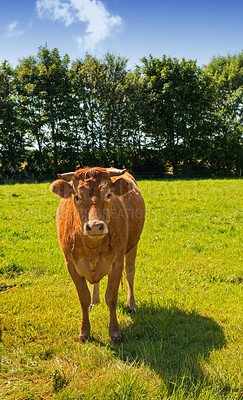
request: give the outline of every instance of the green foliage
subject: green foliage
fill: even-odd
[[[212,78],[214,82],[215,98],[215,107],[219,122],[218,129],[214,132],[211,158],[210,162],[222,170],[229,170],[233,168],[241,169],[243,164],[242,152],[243,114],[243,51],[237,55],[224,57],[214,57],[207,67],[205,67],[205,73]]]
[[[21,163],[24,161],[25,157],[27,142],[26,135],[22,128],[23,128],[22,120],[20,118],[18,107],[18,102],[13,81],[14,72],[7,62],[4,62],[0,68],[0,155],[0,160],[2,172],[8,176],[10,175],[19,177],[19,172],[21,168]]]
[[[192,173],[196,175],[202,173],[206,170],[207,152],[210,145],[210,133],[212,128],[213,110],[212,106],[213,100],[210,86],[208,80],[199,67],[198,68],[195,61],[182,59],[181,63],[176,59],[167,58],[164,56],[161,60],[150,57],[149,59],[144,58],[142,72],[146,85],[149,89],[148,94],[149,105],[147,114],[144,115],[144,122],[146,129],[151,134],[151,145],[160,152],[165,154],[165,158],[168,164],[172,167],[175,174],[181,173],[188,176]]]
[[[88,399],[146,399],[183,400],[188,399],[213,400],[241,400],[243,379],[242,338],[242,271],[243,187],[242,180],[223,180],[173,181],[140,181],[139,185],[144,196],[146,205],[146,222],[139,246],[136,265],[135,293],[137,301],[137,313],[127,314],[126,305],[127,285],[119,293],[118,314],[123,340],[122,346],[112,345],[108,338],[108,310],[103,299],[108,278],[101,280],[101,304],[94,307],[90,315],[92,328],[91,339],[84,345],[77,344],[81,312],[75,287],[65,268],[63,257],[57,241],[55,222],[55,213],[59,200],[49,193],[49,184],[31,184],[0,186],[1,207],[0,212],[0,316],[1,320],[0,351],[1,361],[0,400],[47,399],[69,400]]]
[[[156,172],[163,178],[167,172],[178,176],[197,177],[241,175],[243,166],[242,135],[243,57],[242,52],[234,56],[213,58],[207,67],[201,68],[192,60],[179,59],[164,56],[160,59],[151,56],[142,60],[142,65],[133,71],[127,70],[127,59],[107,53],[102,59],[89,55],[70,64],[68,55],[61,57],[57,49],[49,50],[46,45],[39,48],[36,56],[22,59],[14,70],[5,61],[0,67],[0,178],[21,179],[31,178],[44,179],[54,177],[57,172],[73,170],[78,166],[90,165],[126,167],[135,173]]]
[[[127,144],[125,131],[128,108],[127,104],[126,83],[127,74],[126,67],[126,60],[107,53],[103,60],[99,60],[95,57],[87,55],[84,61],[78,61],[74,63],[71,72],[74,91],[80,110],[76,124],[80,122],[79,131],[81,127],[80,138],[80,142],[85,141],[85,145],[90,153],[90,161],[93,165],[102,163],[105,165],[110,163],[118,165],[123,163],[122,150]],[[116,156],[117,150],[119,154]]]

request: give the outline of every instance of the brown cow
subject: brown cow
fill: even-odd
[[[110,318],[109,331],[111,340],[121,343],[121,336],[116,315],[116,309],[119,285],[121,278],[125,259],[126,276],[128,283],[128,296],[127,303],[131,310],[135,308],[135,302],[133,290],[137,245],[142,231],[145,215],[145,207],[141,193],[133,177],[124,170],[109,168],[83,168],[75,172],[58,175],[60,179],[53,182],[50,190],[62,198],[57,211],[57,229],[60,245],[63,251],[67,267],[76,287],[81,305],[82,311],[82,319],[79,340],[84,341],[90,336],[89,307],[99,302],[99,281],[108,274],[108,283],[105,298],[110,311]],[[86,279],[93,285],[92,299],[87,285]]]

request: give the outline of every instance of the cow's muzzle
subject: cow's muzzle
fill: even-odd
[[[92,237],[100,237],[109,232],[106,224],[102,221],[95,220],[93,221],[89,221],[84,224],[84,229],[83,234]]]

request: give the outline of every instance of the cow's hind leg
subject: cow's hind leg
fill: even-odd
[[[137,246],[135,246],[130,252],[126,254],[126,261],[125,265],[126,273],[126,277],[128,284],[128,293],[127,304],[129,308],[130,311],[135,311],[136,303],[135,304],[134,290],[134,286],[135,266],[135,262],[137,251]]]
[[[94,284],[93,287],[92,295],[91,300],[91,304],[90,308],[92,309],[94,305],[98,304],[100,301],[99,286],[100,284],[98,283],[96,284]]]
[[[110,312],[109,334],[112,341],[119,344],[121,343],[121,336],[119,327],[116,314],[117,299],[118,295],[118,290],[121,278],[123,266],[123,258],[120,262],[116,262],[113,266],[111,273],[108,276],[108,283],[106,292],[105,297],[106,302]]]
[[[73,280],[77,290],[81,306],[82,312],[82,318],[80,330],[79,341],[83,342],[89,338],[90,334],[89,310],[89,309],[91,302],[91,297],[85,278],[80,276],[76,271],[75,267],[72,265],[68,264],[67,266],[70,274]]]

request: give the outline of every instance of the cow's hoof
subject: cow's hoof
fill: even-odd
[[[122,339],[120,335],[119,336],[117,335],[110,337],[110,341],[111,339],[112,344],[117,345],[121,345],[122,341]]]
[[[80,334],[79,337],[78,342],[79,340],[79,343],[83,344],[89,339],[89,335]]]
[[[134,307],[135,308],[128,307],[128,313],[133,314],[137,313],[136,312],[136,308]]]

